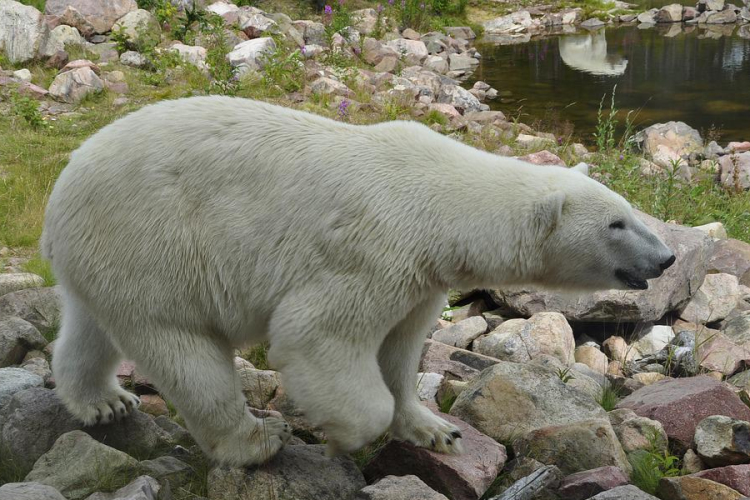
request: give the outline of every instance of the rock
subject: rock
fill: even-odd
[[[562,474],[557,467],[550,465],[544,465],[538,462],[534,461],[539,467],[534,466],[534,470],[529,474],[517,480],[500,495],[492,497],[492,500],[534,500],[542,498],[547,498],[550,490],[555,490],[559,485],[561,480]],[[525,467],[516,467],[508,474],[512,476],[518,471]],[[553,498],[559,498],[556,494]]]
[[[630,474],[631,467],[612,427],[606,416],[604,418],[581,421],[562,425],[557,425],[534,430],[514,442],[514,450],[517,455],[531,457],[545,464],[556,465],[565,475],[605,466],[615,466]]]
[[[750,311],[744,311],[726,320],[723,326],[722,332],[730,341],[743,347],[750,342]]]
[[[637,22],[644,24],[656,24],[656,17],[658,13],[658,9],[653,8],[645,12],[640,13],[637,17]]]
[[[712,11],[706,13],[704,22],[707,24],[731,24],[737,22],[737,15],[734,10],[728,9],[729,10],[718,11],[720,12]]]
[[[135,47],[139,47],[153,37],[159,38],[160,34],[160,27],[158,22],[154,15],[147,10],[141,9],[137,9],[126,14],[115,22],[111,31],[123,32],[128,38],[129,43]]]
[[[186,441],[191,439],[187,430],[166,416],[161,416],[155,417],[154,422],[171,437],[172,441],[179,443],[183,443]]]
[[[697,334],[697,346],[696,351],[698,363],[703,370],[710,370],[718,372],[727,376],[731,376],[750,360],[750,349],[743,346],[739,346],[733,342],[725,335],[715,330],[705,328],[699,330]]]
[[[727,151],[730,153],[740,153],[750,151],[750,141],[739,142],[734,141],[729,143],[727,146]]]
[[[67,47],[73,46],[78,47],[84,45],[85,41],[76,28],[65,25],[59,25],[50,31],[49,35],[43,47],[39,51],[39,55],[45,57],[53,57],[57,52],[65,51]]]
[[[347,457],[328,458],[324,456],[325,445],[297,445],[284,447],[272,460],[261,467],[252,469],[228,468],[215,468],[208,474],[208,500],[264,500],[271,498],[286,500],[309,498],[322,500],[353,499],[356,493],[367,485],[353,461]]]
[[[692,476],[706,479],[722,484],[738,491],[745,496],[750,496],[750,464],[736,465],[710,469],[698,472]]]
[[[42,358],[33,358],[23,362],[21,368],[33,374],[40,376],[43,380],[46,385],[52,375],[52,370],[51,372],[50,366],[46,359]]]
[[[720,11],[724,9],[725,1],[723,0],[705,0],[705,9],[709,11]]]
[[[468,91],[460,86],[450,84],[442,86],[437,97],[437,102],[450,104],[453,106],[463,114],[482,110],[482,106],[478,99]]]
[[[613,361],[624,363],[640,358],[641,354],[634,348],[628,345],[626,341],[622,337],[616,336],[611,336],[602,343],[603,352]]]
[[[457,426],[461,430],[464,452],[460,455],[450,455],[438,453],[414,446],[409,443],[397,441],[390,441],[365,468],[364,473],[369,482],[391,475],[415,475],[433,489],[455,500],[476,500],[487,490],[503,467],[507,458],[505,447],[484,435],[466,423],[452,416],[438,413],[441,417]]]
[[[558,494],[565,500],[585,500],[601,492],[609,490],[616,487],[629,484],[629,479],[620,468],[612,466],[606,466],[584,471],[570,475],[564,478],[558,490]]]
[[[702,230],[711,237],[715,239],[727,239],[728,235],[724,226],[721,222],[714,222],[694,227],[696,229]]]
[[[49,87],[49,92],[52,97],[60,101],[74,104],[79,102],[87,95],[91,93],[100,92],[104,90],[104,83],[91,68],[86,67],[64,72],[58,75]]]
[[[246,397],[251,407],[262,409],[266,408],[267,404],[273,399],[280,384],[280,378],[279,373],[271,370],[258,370],[254,368],[243,367],[241,368],[235,365],[242,384],[242,390]]]
[[[420,372],[428,372],[439,373],[449,378],[459,380],[469,380],[475,378],[480,371],[498,362],[498,360],[481,354],[449,346],[445,344],[428,339],[425,343],[419,368]]]
[[[641,322],[655,321],[663,317],[666,313],[684,305],[703,281],[707,261],[714,242],[704,233],[694,229],[661,222],[645,214],[637,212],[638,216],[652,229],[656,232],[675,253],[677,260],[659,279],[651,282],[648,290],[638,291],[608,291],[578,296],[572,296],[552,292],[517,289],[499,290],[489,290],[491,298],[500,306],[507,308],[513,315],[527,316],[544,311],[559,311],[570,321]]]
[[[606,355],[597,348],[592,346],[580,346],[575,351],[575,361],[583,364],[587,366],[595,372],[603,374],[607,372],[608,361]]]
[[[149,60],[142,54],[138,52],[134,51],[126,51],[120,55],[119,59],[121,64],[135,68],[146,68],[149,64]]]
[[[564,384],[554,370],[538,365],[500,362],[484,370],[479,377],[470,383],[469,387],[459,395],[450,412],[496,440],[505,441],[524,433],[556,424],[560,425],[598,418],[606,418],[606,414],[590,395]]]
[[[239,19],[240,11],[239,7],[234,4],[222,1],[218,1],[205,7],[205,10],[210,13],[215,14],[223,18],[226,25],[236,25]]]
[[[416,476],[412,475],[399,476],[387,476],[375,483],[362,489],[357,495],[355,499],[362,500],[449,500],[445,496],[435,491],[428,486]]]
[[[279,28],[276,22],[261,14],[252,14],[243,18],[242,17],[240,29],[251,39],[257,38],[279,32]]]
[[[11,63],[24,63],[34,58],[41,49],[43,49],[49,36],[49,29],[44,22],[44,17],[36,8],[11,0],[0,0],[0,51],[3,51]]]
[[[303,37],[306,44],[326,46],[325,27],[322,23],[305,20],[301,20],[299,21],[294,21],[293,25]]]
[[[541,353],[539,346],[531,334],[525,319],[511,319],[503,323],[495,330],[475,340],[473,348],[474,351],[501,360],[520,363],[529,361]]]
[[[165,451],[173,446],[174,442],[169,434],[153,421],[154,419],[142,411],[136,410],[127,417],[107,425],[99,425],[82,429],[97,440],[107,445],[135,456],[153,456],[158,450]]]
[[[668,441],[667,435],[662,424],[658,421],[643,417],[638,416],[630,410],[613,410],[610,414],[610,419],[614,430],[624,450],[628,454],[637,450],[645,450],[649,451],[655,448],[660,451],[667,451]],[[631,412],[632,416],[628,416],[620,421],[613,418],[612,414],[625,411]]]
[[[423,64],[425,69],[441,74],[446,74],[450,69],[448,62],[443,58],[439,56],[428,56],[425,60]]]
[[[327,77],[320,77],[311,83],[309,88],[313,94],[326,95],[336,95],[344,97],[351,97],[353,93],[345,84]]]
[[[643,356],[653,355],[662,350],[666,345],[670,343],[675,336],[673,329],[669,326],[661,325],[656,325],[642,332],[637,341],[632,344],[633,349]]]
[[[353,20],[353,27],[357,29],[361,33],[365,35],[369,35],[375,31],[377,24],[378,14],[376,10],[371,8],[367,8],[354,11],[351,12],[351,16]]]
[[[81,431],[71,431],[60,436],[55,442],[51,449],[37,460],[32,471],[26,476],[25,481],[34,481],[54,487],[70,500],[82,499],[96,491],[97,483],[103,476],[132,472],[137,466],[137,461],[124,453],[97,442],[87,434]]]
[[[23,69],[17,70],[13,72],[13,77],[18,80],[22,82],[30,82],[32,77],[31,73],[28,69],[24,68]],[[0,278],[8,275],[0,274]],[[0,286],[4,285],[0,279]],[[26,286],[21,288],[27,288]],[[12,289],[8,291],[13,291]]]
[[[647,493],[632,485],[627,485],[625,486],[621,486],[598,494],[587,500],[658,500],[657,498]]]
[[[706,275],[703,283],[682,311],[679,316],[686,321],[699,324],[709,323],[724,320],[735,307],[740,297],[738,277],[730,274],[721,273]]]
[[[435,401],[439,389],[444,379],[443,375],[435,373],[417,373],[417,392],[420,400],[427,401]]]
[[[47,342],[32,324],[20,318],[10,316],[0,317],[0,368],[22,363],[21,362],[28,351],[38,349],[43,349]]]
[[[50,486],[35,482],[20,482],[18,483],[6,483],[0,487],[0,500],[65,500],[61,493],[54,488]]]
[[[470,71],[477,67],[480,62],[478,60],[466,54],[450,54],[448,57],[449,67],[450,71]]]
[[[139,466],[145,474],[152,477],[161,482],[168,481],[171,487],[179,486],[188,482],[190,475],[195,472],[192,467],[177,458],[170,456],[162,456],[151,460],[147,460],[140,462]]]
[[[529,154],[518,158],[520,160],[537,165],[549,165],[566,166],[565,162],[561,158],[554,154],[546,150],[538,152]]]
[[[725,186],[734,189],[750,189],[750,152],[743,152],[745,153],[727,155],[720,157],[718,161],[721,173],[720,175],[721,181]]]
[[[691,476],[685,476],[681,477],[665,477],[660,480],[657,493],[660,499],[665,500],[738,500],[742,498],[742,494],[726,486],[709,480]]]
[[[112,493],[94,493],[85,500],[158,500],[159,494],[161,487],[158,481],[151,477],[147,476],[140,476],[130,483]]]
[[[166,403],[160,396],[151,394],[145,394],[140,396],[141,404],[139,410],[151,416],[169,415],[169,411]]]
[[[734,239],[723,239],[715,243],[712,254],[709,261],[708,270],[709,273],[725,273],[733,275],[739,278],[750,269],[750,244]]]
[[[24,369],[13,367],[8,368],[0,368],[0,408],[8,405],[13,395],[24,390],[35,387],[42,387],[44,384],[43,378]],[[0,446],[2,446],[2,439],[0,440]],[[0,439],[3,436],[0,433]]]
[[[695,452],[691,449],[687,450],[682,459],[682,466],[681,471],[682,475],[687,475],[697,473],[705,469],[705,465]]]
[[[700,422],[696,428],[694,440],[696,453],[708,467],[719,467],[750,462],[750,423],[720,415],[715,415],[706,418]]]
[[[671,4],[663,7],[657,12],[655,19],[657,23],[670,23],[681,22],[683,18],[683,6],[680,4]]]
[[[450,37],[457,39],[469,40],[473,40],[476,38],[476,34],[474,32],[470,27],[463,26],[461,27],[448,27],[444,28],[445,33]]]
[[[233,50],[226,56],[232,66],[236,68],[240,73],[261,70],[265,63],[265,56],[277,49],[273,39],[269,37],[264,37],[243,42],[235,46]]]
[[[489,35],[513,33],[517,33],[525,31],[535,24],[529,12],[525,10],[521,10],[508,15],[499,17],[483,23],[484,32]]]
[[[630,408],[640,416],[659,421],[662,425],[672,443],[683,450],[689,448],[694,436],[697,425],[708,416],[721,415],[744,420],[750,420],[750,409],[724,384],[706,376],[687,378],[667,379],[640,389],[622,400],[616,407],[621,408]]]
[[[474,316],[458,322],[448,327],[433,333],[432,339],[446,344],[465,349],[478,337],[486,332],[487,328],[487,324],[482,316]]]
[[[45,4],[45,15],[57,17],[58,23],[76,27],[84,36],[89,37],[95,34],[103,34],[111,30],[116,21],[128,13],[138,8],[136,0],[110,0],[103,2],[96,0],[48,0]]]
[[[703,150],[703,140],[697,130],[693,129],[683,122],[677,122],[672,121],[665,123],[655,124],[639,132],[635,136],[635,141],[647,155],[653,156],[657,152],[659,144],[665,146],[681,157],[686,159],[691,153],[701,153]]]
[[[656,372],[646,372],[642,373],[633,374],[632,379],[645,386],[651,385],[657,382],[663,380],[667,378],[664,374]]]
[[[424,42],[416,40],[410,40],[399,38],[388,42],[384,45],[393,49],[405,59],[407,65],[419,65],[426,59],[429,54]]]
[[[601,27],[605,25],[605,23],[597,18],[590,18],[580,23],[581,27],[589,29],[596,29]]]

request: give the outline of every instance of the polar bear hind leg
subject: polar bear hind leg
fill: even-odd
[[[140,404],[139,399],[135,395],[124,390],[119,386],[116,376],[116,372],[121,356],[106,333],[100,329],[82,301],[63,287],[63,315],[61,327],[54,349],[52,364],[56,385],[57,394],[71,414],[87,426],[98,424],[107,424],[128,414]]]
[[[439,294],[416,306],[409,315],[392,330],[382,344],[379,354],[379,363],[386,382],[395,399],[395,412],[390,431],[394,438],[406,441],[421,447],[444,453],[461,453],[461,432],[456,426],[439,417],[419,402],[416,388],[418,367],[427,333],[442,309],[445,299],[445,295]]]
[[[241,391],[242,385],[233,363],[233,350],[229,343],[205,332],[184,330],[174,327],[144,325],[139,332],[132,332],[123,338],[123,349],[169,401],[174,404],[192,436],[208,456],[223,464],[240,467],[260,464],[270,459],[287,443],[291,436],[291,428],[283,419],[275,417],[257,418],[249,411],[245,398]]]

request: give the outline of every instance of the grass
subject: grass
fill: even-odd
[[[351,454],[352,459],[360,470],[362,470],[376,457],[379,452],[390,440],[388,434],[385,434],[380,437],[371,443]]]
[[[648,438],[651,444],[650,449],[646,450],[636,450],[628,455],[628,459],[633,469],[631,476],[631,482],[640,489],[650,494],[655,495],[660,480],[664,477],[676,477],[681,475],[680,468],[679,458],[673,455],[668,451],[661,450],[657,444],[659,436],[655,433]]]
[[[270,370],[267,356],[270,345],[266,342],[264,342],[253,346],[245,351],[242,352],[242,357],[254,365],[254,367],[259,370]]]
[[[614,386],[612,384],[606,383],[602,388],[596,398],[597,403],[606,411],[610,411],[614,410],[616,406],[620,399],[620,395],[618,389]]]

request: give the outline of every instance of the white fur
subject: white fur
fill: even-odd
[[[247,409],[232,362],[233,347],[269,340],[271,364],[282,372],[284,386],[312,423],[325,429],[331,454],[355,451],[389,429],[396,437],[442,451],[457,450],[456,428],[419,406],[414,381],[424,336],[438,315],[448,288],[530,283],[587,288],[622,286],[613,276],[615,266],[630,259],[648,266],[670,252],[649,232],[641,234],[629,205],[620,197],[577,171],[554,167],[540,167],[479,151],[409,121],[357,127],[297,111],[242,99],[204,97],[158,103],[103,128],[78,149],[55,185],[47,210],[42,246],[64,291],[63,323],[53,363],[59,394],[71,412],[89,424],[123,411],[135,401],[118,388],[113,373],[122,354],[133,360],[178,409],[199,444],[215,459],[235,465],[263,462],[289,438],[289,427],[281,420],[255,418]],[[628,245],[619,245],[607,225],[615,218],[624,218],[637,230],[628,230]]]

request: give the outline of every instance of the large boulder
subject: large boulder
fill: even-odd
[[[227,54],[227,58],[232,66],[236,68],[241,73],[248,71],[256,71],[262,68],[265,63],[265,57],[276,49],[276,45],[273,39],[269,37],[263,37],[250,40],[241,43],[235,46],[231,52]]]
[[[22,4],[13,0],[0,0],[0,51],[4,52],[11,63],[23,63],[34,58],[39,50],[45,45],[49,34],[49,29],[44,21],[44,17],[36,8]]]
[[[681,22],[683,17],[683,6],[680,4],[671,4],[663,7],[658,11],[655,18],[657,23],[672,23]]]
[[[659,146],[664,146],[686,160],[692,154],[697,154],[703,152],[703,140],[698,131],[692,128],[683,122],[670,121],[666,123],[661,123],[653,125],[637,133],[634,138],[636,142],[646,154],[652,157],[659,152]],[[674,4],[669,7],[679,6],[680,10],[682,7],[678,4]]]
[[[680,317],[686,321],[698,324],[712,323],[725,319],[735,308],[740,298],[739,280],[736,276],[724,273],[706,275],[702,284],[681,312]]]
[[[700,376],[687,378],[666,379],[640,389],[623,399],[616,407],[621,408],[631,408],[637,415],[660,421],[672,444],[676,445],[678,449],[685,450],[690,447],[698,424],[707,417],[714,415],[723,415],[742,420],[750,420],[750,410],[731,389],[721,382],[707,376]]]
[[[136,47],[152,38],[159,39],[160,27],[156,17],[148,11],[143,9],[137,9],[126,14],[115,22],[111,30],[124,33],[130,42]]]
[[[668,247],[675,253],[676,261],[660,278],[651,281],[647,290],[631,291],[612,290],[579,296],[527,289],[490,290],[490,295],[496,303],[508,309],[515,315],[527,317],[539,312],[550,311],[560,312],[570,321],[641,322],[656,321],[669,312],[684,306],[690,299],[694,291],[699,288],[705,278],[707,261],[712,249],[713,241],[702,231],[677,225],[664,223],[646,214],[637,212],[638,216],[661,237]]]
[[[603,466],[614,466],[629,474],[632,469],[625,453],[608,419],[606,418],[582,421],[561,425],[557,425],[535,430],[514,442],[514,450],[518,456],[531,457],[543,463],[556,466],[565,474],[571,474],[588,470]]]
[[[13,316],[21,318],[33,325],[43,334],[53,331],[59,325],[61,305],[57,287],[23,289],[0,297],[0,316]]]
[[[0,500],[65,500],[61,493],[54,488],[50,486],[35,482],[20,482],[18,483],[6,483],[0,487]]]
[[[707,272],[710,273],[725,273],[733,275],[740,278],[750,269],[750,244],[736,239],[723,239],[716,242],[709,262]]]
[[[365,468],[365,475],[370,482],[391,475],[411,474],[418,477],[433,489],[455,500],[474,500],[482,496],[503,468],[507,457],[505,447],[481,433],[463,421],[449,415],[440,414],[440,416],[458,427],[462,434],[463,453],[459,455],[451,455],[438,453],[403,442],[393,441],[387,444]]]
[[[487,328],[487,323],[482,316],[472,316],[433,333],[432,338],[433,340],[457,347],[465,349],[478,337],[486,332]]]
[[[45,14],[52,16],[57,23],[76,27],[84,36],[89,37],[95,34],[103,34],[111,30],[116,21],[131,11],[139,9],[135,0],[109,0],[105,1],[95,0],[47,0],[45,4]]]
[[[325,445],[295,445],[286,447],[269,462],[261,467],[249,469],[239,468],[215,468],[208,474],[208,500],[265,500],[269,498],[280,500],[310,499],[323,500],[352,500],[358,491],[366,485],[365,480],[353,461],[347,457],[329,458],[325,457]]]
[[[694,439],[696,453],[708,467],[717,467],[750,463],[750,423],[720,415],[713,415],[701,421],[696,428]]]
[[[707,479],[693,476],[685,476],[681,477],[665,477],[660,480],[657,491],[659,498],[663,500],[741,500],[744,496],[735,490],[724,485]]]
[[[482,105],[476,97],[467,90],[457,85],[452,85],[451,84],[442,86],[436,100],[439,103],[446,103],[453,106],[462,113],[466,113],[479,111],[483,110]]]
[[[28,351],[42,349],[48,343],[32,324],[20,318],[10,316],[0,318],[0,368],[22,363],[24,357]]]
[[[710,469],[695,473],[694,476],[710,480],[727,486],[741,493],[746,496],[750,496],[750,464],[744,464],[742,465],[735,465]]]
[[[13,396],[17,393],[33,387],[40,387],[44,385],[43,379],[39,376],[21,368],[11,367],[7,368],[0,368],[0,408],[6,407]],[[0,447],[2,447],[3,440],[1,439],[3,434],[0,434]],[[3,422],[0,419],[0,424]]]
[[[583,500],[591,498],[595,494],[620,486],[627,485],[629,481],[627,476],[622,469],[612,466],[606,466],[584,471],[569,475],[563,479],[557,493],[565,500]]]
[[[606,412],[586,393],[565,384],[554,370],[541,365],[499,362],[481,373],[457,398],[450,412],[494,439],[506,442],[532,431],[554,425],[563,425],[587,420],[606,418]]]
[[[0,296],[16,291],[31,288],[43,286],[44,280],[40,276],[30,273],[4,273],[0,275]]]
[[[138,463],[135,459],[124,453],[97,442],[87,434],[81,431],[72,431],[62,435],[56,440],[51,449],[37,460],[32,471],[26,476],[25,481],[34,481],[54,487],[58,490],[69,500],[81,500],[95,492],[103,479],[115,475],[131,473],[136,469]]]
[[[85,43],[85,39],[80,34],[76,28],[65,25],[59,25],[50,31],[49,36],[46,42],[39,52],[40,56],[51,57],[57,53],[66,50],[69,46],[80,47]]]

